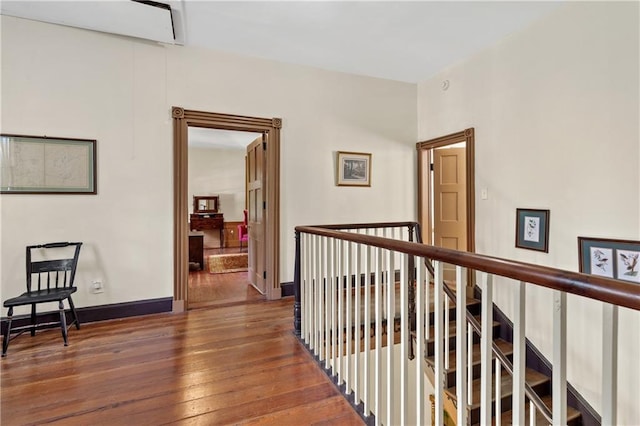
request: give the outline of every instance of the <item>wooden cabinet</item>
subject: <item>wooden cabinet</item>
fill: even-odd
[[[201,233],[189,233],[189,263],[197,263],[202,271],[204,268],[204,245],[203,243],[204,239],[204,235]]]
[[[223,229],[224,225],[223,213],[216,213],[214,214],[190,214],[190,228],[192,231],[197,230],[210,230]]]
[[[220,247],[224,247],[224,219],[222,213],[210,213],[206,214],[190,214],[190,230],[192,231],[215,230],[219,230],[220,236]]]

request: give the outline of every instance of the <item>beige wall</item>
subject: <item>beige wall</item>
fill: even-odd
[[[178,46],[166,46],[110,35],[1,16],[2,100],[2,132],[9,133],[94,138],[98,140],[98,196],[2,195],[1,289],[3,297],[24,291],[24,248],[27,244],[57,240],[79,240],[85,242],[79,265],[77,307],[172,296],[172,246],[172,135],[171,106],[181,106],[189,109],[283,119],[281,158],[281,282],[293,280],[294,225],[346,221],[406,220],[415,218],[414,185],[414,144],[416,140],[416,85],[369,78]],[[341,188],[334,186],[334,158],[336,150],[362,151],[373,153],[372,188]],[[105,281],[105,294],[90,295],[87,285],[96,277]]]
[[[224,214],[225,221],[243,221],[243,211],[245,207],[245,149],[209,148],[195,148],[189,147],[188,152],[188,196],[189,212],[193,212],[193,196],[199,196],[218,195],[220,204],[219,211]]]
[[[578,270],[577,236],[640,239],[639,114],[639,3],[571,3],[552,15],[487,50],[419,84],[418,93],[419,139],[424,140],[471,127],[476,129],[476,189],[488,189],[488,200],[476,199],[476,247],[480,253],[573,270]],[[569,379],[596,409],[600,409],[600,376],[602,325],[602,305],[579,297],[569,297],[568,308]],[[637,398],[640,379],[640,312],[620,309],[620,389],[618,393],[621,424],[637,424],[640,414]],[[549,254],[514,248],[515,210],[519,208],[550,209],[550,245]],[[549,359],[551,354],[552,294],[543,288],[527,292],[527,331],[534,343]],[[504,312],[513,312],[509,289],[511,283],[501,282],[498,288],[498,300]],[[450,80],[447,92],[442,90],[442,80]]]

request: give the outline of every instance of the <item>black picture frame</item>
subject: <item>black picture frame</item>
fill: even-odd
[[[640,241],[601,238],[583,237],[578,237],[579,263],[579,272],[606,277],[639,284],[640,284]]]
[[[516,211],[516,230],[515,247],[548,253],[549,247],[549,221],[550,211],[539,209],[528,209],[518,208]]]
[[[0,134],[0,193],[5,194],[97,194],[97,167],[96,140],[42,136],[32,136],[8,134]]]

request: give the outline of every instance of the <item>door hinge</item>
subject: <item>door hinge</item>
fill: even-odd
[[[267,276],[267,272],[265,271],[263,271],[263,279],[265,279],[266,281]]]
[[[265,141],[263,141],[262,146],[264,151],[266,151],[267,147],[267,142]]]
[[[266,201],[263,201],[263,210],[267,209],[266,208]]]
[[[433,171],[434,169],[434,164],[432,163],[430,163],[429,168],[430,166],[430,171]]]

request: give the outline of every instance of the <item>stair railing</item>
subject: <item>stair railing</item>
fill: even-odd
[[[465,306],[465,315],[468,326],[467,333],[467,401],[472,401],[472,390],[471,385],[473,378],[473,367],[472,363],[473,355],[473,332],[482,337],[482,343],[491,342],[491,349],[481,346],[481,364],[484,379],[481,386],[482,398],[487,400],[491,392],[491,384],[488,379],[491,375],[491,352],[495,358],[494,413],[500,413],[501,389],[501,369],[504,368],[510,376],[514,375],[513,364],[493,340],[492,327],[486,327],[483,334],[481,324]],[[540,413],[548,424],[553,424],[553,414],[529,384],[525,382],[524,392],[530,403],[530,424],[535,424],[536,412]],[[482,302],[482,323],[493,324],[493,310],[486,308],[492,305],[492,283],[487,281],[491,279],[490,275],[483,273],[483,288],[489,292]],[[490,406],[481,405],[481,414],[482,424],[488,424],[491,414]],[[448,298],[446,301],[456,302],[456,295],[447,284],[441,287]],[[432,277],[436,275],[433,265],[429,259],[424,259],[425,266]],[[415,224],[416,239],[417,243],[423,243],[420,224]],[[496,416],[493,422],[494,426],[500,426],[500,417]],[[447,324],[448,306],[445,304],[445,319],[443,323]],[[445,326],[445,342],[449,341],[448,330]],[[445,358],[445,369],[449,368],[448,363],[448,358]],[[457,277],[457,282],[461,282],[462,274]],[[448,349],[446,346],[443,352],[448,353]]]
[[[425,343],[429,337],[429,281],[434,283],[433,312],[442,312],[447,295],[442,272],[444,263],[456,265],[457,282],[463,283],[468,269],[482,273],[482,306],[493,306],[493,276],[515,280],[514,314],[513,397],[513,424],[525,424],[525,396],[535,400],[535,394],[528,395],[525,384],[525,341],[524,330],[526,283],[554,289],[553,408],[551,423],[566,424],[566,293],[603,301],[606,343],[603,347],[603,424],[616,424],[616,374],[616,346],[617,310],[620,306],[640,311],[640,287],[631,283],[503,259],[404,241],[396,238],[388,231],[377,237],[370,231],[341,231],[339,224],[328,227],[296,227],[296,270],[295,275],[296,303],[294,322],[301,339],[370,424],[425,424],[427,400],[424,388],[424,363]],[[458,373],[456,377],[457,424],[468,424],[468,379],[465,374],[467,361],[467,337],[466,284],[456,288],[456,360]],[[480,327],[481,339],[481,424],[490,424],[492,407],[491,384],[492,324],[491,309],[483,309]],[[435,388],[435,424],[443,424],[444,330],[443,315],[434,315],[435,329]],[[410,287],[415,287],[415,352],[420,355],[413,360],[409,359],[411,321],[408,295]],[[495,364],[509,369],[508,359],[498,359]],[[434,262],[431,274],[424,265],[427,258]],[[510,280],[502,280],[499,285],[512,285]],[[400,284],[396,291],[397,276]]]

